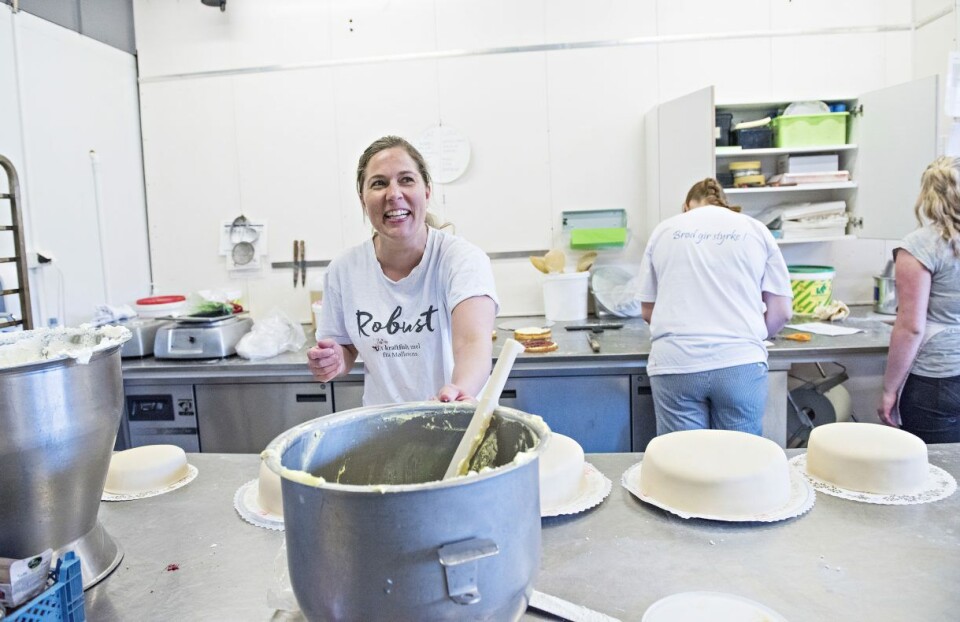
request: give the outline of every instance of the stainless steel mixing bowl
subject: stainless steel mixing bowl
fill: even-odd
[[[540,561],[540,522],[538,457],[550,430],[540,418],[507,408],[497,408],[490,428],[498,441],[494,467],[480,474],[440,481],[474,410],[474,405],[427,402],[357,409],[307,422],[278,436],[265,451],[267,466],[281,477],[289,571],[294,592],[308,620],[516,620],[525,610]]]
[[[58,557],[73,549],[80,557],[85,589],[101,580],[117,565],[122,557],[122,550],[103,528],[97,518],[101,495],[123,409],[123,395],[119,353],[122,343],[94,353],[86,365],[69,358],[51,360],[0,368],[0,535],[0,557],[25,558],[52,547]]]

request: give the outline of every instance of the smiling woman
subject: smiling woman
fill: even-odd
[[[489,258],[479,248],[456,236],[439,230],[427,209],[432,190],[430,174],[423,156],[405,139],[390,135],[374,142],[361,155],[357,169],[357,189],[361,205],[374,230],[373,237],[332,262],[324,280],[324,304],[317,332],[319,344],[308,352],[309,366],[315,378],[326,382],[349,371],[359,354],[364,362],[365,379],[364,406],[437,398],[442,401],[473,399],[490,373],[492,356],[491,334],[498,305]]]

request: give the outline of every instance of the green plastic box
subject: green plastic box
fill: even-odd
[[[571,248],[578,249],[590,249],[623,247],[625,243],[627,235],[627,228],[585,228],[571,230]]]
[[[847,143],[847,120],[850,112],[837,112],[820,114],[783,116],[775,117],[772,121],[775,136],[774,141],[775,147],[793,147],[841,145]]]

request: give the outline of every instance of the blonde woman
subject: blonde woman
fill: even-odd
[[[432,189],[429,171],[422,155],[405,139],[388,135],[372,143],[361,156],[357,168],[357,191],[364,211],[374,230],[373,236],[332,262],[324,278],[324,294],[317,346],[308,350],[308,364],[315,378],[326,382],[349,372],[359,354],[364,363],[364,406],[437,398],[443,402],[474,398],[490,374],[492,359],[491,334],[498,305],[489,258],[480,249],[461,238],[437,229],[427,209]]]
[[[692,186],[684,202],[683,213],[661,222],[652,233],[642,261],[640,297],[643,317],[650,325],[652,347],[647,369],[651,380],[658,434],[691,429],[724,429],[762,435],[762,420],[767,392],[767,352],[762,340],[776,334],[790,318],[792,293],[785,261],[770,232],[757,220],[729,209],[725,194],[716,179],[708,178]]]
[[[905,238],[902,246],[894,251],[898,309],[891,339],[878,415],[886,425],[899,426],[930,443],[960,442],[960,158],[941,157],[930,164],[922,175],[921,188],[915,211],[920,227]]]

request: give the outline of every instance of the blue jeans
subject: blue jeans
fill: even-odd
[[[651,387],[657,422],[657,435],[681,430],[704,429],[716,429],[740,431],[762,436],[762,421],[768,389],[767,378],[767,365],[762,362],[742,365],[696,373],[656,375],[650,377]]]
[[[909,374],[900,397],[899,406],[903,429],[918,436],[927,443],[953,443],[960,442],[960,376],[945,378],[933,378]]]

